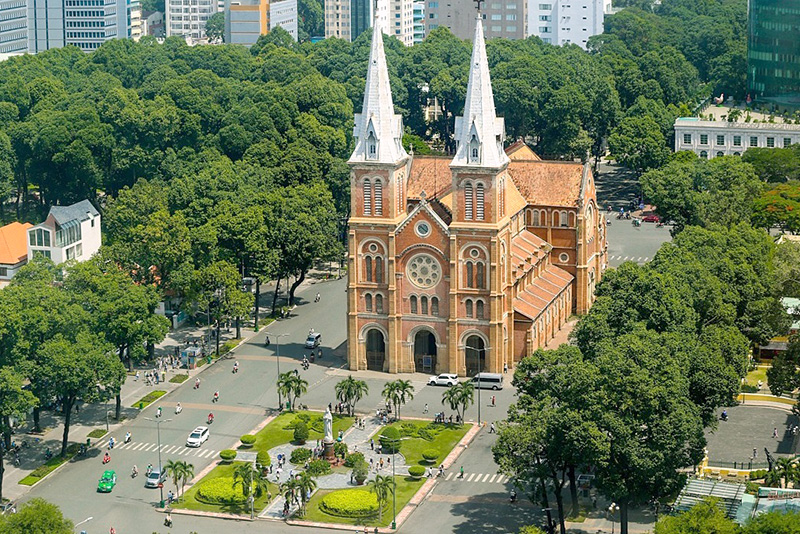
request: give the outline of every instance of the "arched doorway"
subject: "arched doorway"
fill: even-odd
[[[480,372],[485,371],[486,357],[486,353],[485,344],[482,338],[476,335],[471,335],[466,339],[465,350],[466,375],[471,377]]]
[[[367,370],[384,371],[385,353],[385,341],[383,333],[379,330],[374,328],[367,331],[366,342],[366,350]]]
[[[417,372],[428,372],[432,373],[436,372],[437,360],[437,349],[435,336],[431,331],[423,330],[416,333],[414,340],[414,359]]]

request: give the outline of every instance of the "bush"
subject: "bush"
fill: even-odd
[[[180,384],[184,382],[189,378],[189,374],[177,374],[170,378],[169,381],[171,383],[175,383]]]
[[[342,441],[343,442],[334,442],[334,452],[335,456],[343,459],[347,456],[348,448],[346,443]]]
[[[381,452],[384,454],[399,453],[400,440],[399,442],[400,433],[396,428],[389,426],[383,430],[379,439],[381,446]]]
[[[356,462],[353,468],[352,473],[353,477],[359,485],[363,483],[367,478],[369,473],[369,466],[366,461],[362,458],[360,461]]]
[[[100,438],[106,435],[107,431],[103,429],[95,429],[90,432],[89,431],[88,437],[91,438]]]
[[[435,437],[435,436],[429,429],[425,428],[420,428],[418,431],[418,437],[427,441],[433,441]]]
[[[219,452],[219,454],[222,460],[225,461],[230,461],[234,460],[237,454],[238,453],[234,450],[229,449],[223,450]]]
[[[754,480],[763,479],[766,475],[768,470],[762,469],[758,470],[755,470],[750,472],[749,479]]]
[[[413,465],[408,468],[409,475],[415,478],[421,478],[425,473],[426,468],[422,466],[417,465]]]
[[[297,465],[303,464],[312,457],[312,450],[308,448],[295,448],[290,455],[290,463]]]
[[[355,452],[347,455],[344,464],[347,467],[353,468],[360,462],[364,462],[364,454],[359,452]]]
[[[309,466],[306,471],[312,476],[316,477],[329,474],[331,471],[331,466],[326,460],[322,459],[317,459],[319,460],[314,460],[309,463]]]
[[[424,460],[430,463],[436,462],[439,456],[439,454],[437,450],[430,448],[431,449],[426,449],[422,451],[422,456]]]
[[[305,412],[300,412],[302,413],[297,414],[296,419],[302,421],[307,424],[308,424],[311,418],[310,414]]]
[[[376,495],[372,492],[360,489],[345,489],[335,491],[323,497],[320,503],[320,508],[325,512],[334,516],[358,518],[373,516],[378,513],[378,503]]]
[[[294,441],[300,444],[304,444],[309,436],[309,431],[307,426],[304,421],[300,421],[295,424],[293,438],[294,436]]]
[[[242,435],[240,438],[241,443],[245,446],[250,447],[256,442],[256,436],[251,434],[245,434],[247,435]]]
[[[416,424],[405,422],[400,424],[400,434],[404,437],[416,437],[418,432],[418,428]]]
[[[219,350],[220,356],[225,354],[236,348],[242,339],[232,339],[227,341],[221,345]]]
[[[241,504],[245,503],[246,499],[239,488],[233,489],[233,477],[219,477],[203,482],[198,488],[195,497],[199,501],[208,504]]]
[[[257,458],[256,460],[257,464],[263,467],[267,467],[271,465],[271,458],[268,451],[259,451],[257,454]]]

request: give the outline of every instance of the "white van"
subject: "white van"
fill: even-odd
[[[472,383],[476,388],[498,390],[503,389],[503,378],[501,374],[481,372],[475,375],[472,379]]]

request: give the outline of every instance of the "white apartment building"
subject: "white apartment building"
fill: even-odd
[[[207,20],[219,10],[219,4],[217,0],[166,0],[165,9],[165,16],[166,36],[181,36],[190,38],[194,40],[206,39],[205,28]]]
[[[116,38],[128,38],[130,25],[128,0],[28,0],[27,8],[28,44],[28,52],[37,53],[53,48],[58,48],[68,45],[74,45],[86,52],[94,51],[105,41]]]
[[[603,33],[604,16],[611,13],[612,0],[528,0],[527,36],[538,36],[546,43],[557,45],[576,44],[585,49],[589,37]]]
[[[701,120],[694,117],[685,117],[676,119],[674,126],[675,134],[675,151],[692,151],[702,158],[710,158],[727,155],[742,155],[749,147],[783,148],[800,142],[800,125],[790,124],[760,123],[753,123]]]
[[[386,35],[394,36],[406,46],[414,45],[414,0],[377,0],[374,5],[374,10],[369,8],[371,0],[325,0],[324,10],[325,16],[325,37],[336,37],[350,41],[358,35],[353,36],[353,22],[354,9],[364,16],[370,10],[370,25],[379,28]],[[364,29],[359,28],[358,34]]]
[[[271,30],[279,26],[288,32],[296,42],[298,39],[298,5],[297,0],[283,0],[278,2],[271,2],[269,12],[269,29]]]
[[[413,4],[413,20],[414,24],[413,33],[413,44],[417,44],[422,43],[426,35],[425,30],[425,1],[415,1]]]
[[[101,218],[99,213],[87,199],[70,206],[52,206],[45,221],[27,230],[28,236],[27,255],[29,259],[37,254],[41,254],[51,259],[56,265],[72,259],[83,261],[88,259],[99,250],[101,243]]]
[[[144,25],[142,15],[142,8],[140,0],[128,0],[128,36],[135,41],[139,41],[144,34]]]
[[[376,5],[375,23],[383,32],[386,35],[394,36],[406,46],[410,46],[414,44],[414,4],[412,0],[377,0]]]
[[[325,38],[329,38],[333,37],[351,41],[351,0],[324,0],[325,34]]]
[[[9,56],[23,53],[27,51],[28,40],[27,27],[27,5],[26,0],[0,0],[0,56]]]

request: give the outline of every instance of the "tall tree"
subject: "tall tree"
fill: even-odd
[[[23,419],[29,410],[36,405],[37,400],[31,392],[23,389],[23,380],[11,367],[0,367],[0,432],[2,433],[3,445],[0,449],[0,503],[3,499],[3,480],[5,468],[5,457],[10,449],[11,425],[9,421],[13,418]]]
[[[60,509],[55,505],[39,498],[34,498],[27,502],[14,514],[0,515],[0,531],[4,534],[72,534],[74,530],[74,525],[72,521],[64,517]]]

